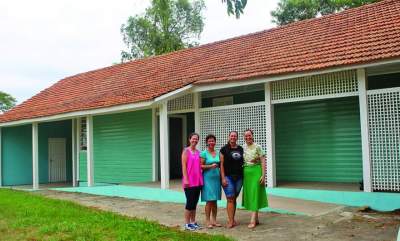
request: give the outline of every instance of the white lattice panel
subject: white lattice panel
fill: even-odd
[[[264,151],[266,151],[266,124],[265,103],[256,103],[250,104],[238,105],[200,109],[200,127],[201,145],[201,149],[205,149],[205,137],[211,133],[216,136],[217,140],[216,150],[221,150],[219,149],[228,142],[228,135],[230,131],[238,131],[238,143],[243,146],[244,142],[243,134],[246,129],[251,128],[254,132],[255,142],[261,145]]]
[[[168,101],[168,110],[169,112],[176,111],[181,111],[193,109],[193,94],[188,94],[183,96],[182,96]]]
[[[372,172],[372,185],[374,190],[387,191],[400,191],[400,89],[388,90],[369,91],[368,94],[369,135],[370,139]]]
[[[352,93],[356,94],[358,90],[356,71],[351,70],[349,71],[345,71],[325,74],[310,76],[302,77],[291,79],[272,82],[272,98],[273,102],[278,103],[278,101],[287,100],[299,99],[308,97],[327,96],[331,96],[338,95],[346,93]]]

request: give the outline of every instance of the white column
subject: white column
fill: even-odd
[[[77,186],[76,169],[76,162],[77,158],[76,143],[77,139],[76,134],[76,119],[71,119],[72,125],[72,131],[71,136],[72,144],[71,142],[72,150],[72,186],[75,187]]]
[[[89,187],[95,186],[94,185],[94,169],[93,150],[93,117],[91,116],[87,116],[86,118],[87,124],[86,122],[87,136],[87,182]]]
[[[81,118],[77,118],[76,121],[76,150],[76,175],[77,185],[79,185],[80,175],[80,134],[81,122]]]
[[[39,189],[39,178],[38,159],[38,123],[32,123],[32,158],[33,184],[33,189],[35,190]]]
[[[195,131],[196,133],[200,134],[200,116],[199,109],[201,106],[201,93],[197,92],[194,92],[193,95],[193,101],[194,113]]]
[[[2,177],[2,129],[0,126],[0,187],[3,186]]]
[[[164,189],[168,189],[169,187],[169,132],[168,134],[169,130],[167,103],[167,101],[164,101],[160,106],[160,160],[161,182],[161,188]]]
[[[266,142],[267,148],[266,153],[267,165],[267,187],[276,187],[276,168],[275,155],[274,120],[274,107],[271,101],[271,83],[269,82],[265,84],[265,97],[266,131],[266,138],[267,138]]]
[[[157,149],[157,141],[158,143],[157,136],[158,127],[157,124],[157,119],[156,108],[153,108],[152,111],[152,171],[152,180],[153,182],[157,181],[158,177],[158,168]]]
[[[359,97],[360,119],[361,127],[362,152],[363,174],[363,183],[365,192],[372,192],[371,170],[370,149],[369,136],[368,113],[368,104],[366,76],[365,69],[358,69],[357,72],[358,85]]]

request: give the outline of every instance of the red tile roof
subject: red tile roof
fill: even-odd
[[[268,30],[158,56],[104,68],[80,74],[63,79],[6,113],[0,116],[0,123],[32,118],[48,116],[82,110],[94,109],[144,101],[149,100],[190,84],[208,84],[223,81],[230,81],[307,71],[311,71],[340,66],[359,64],[400,57],[400,0],[385,0],[380,2],[315,19],[307,20]]]

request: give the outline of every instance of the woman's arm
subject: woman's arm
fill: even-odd
[[[224,163],[224,158],[223,154],[220,154],[220,170],[221,180],[222,186],[227,186],[227,182],[225,178]]]
[[[182,153],[181,158],[182,171],[183,179],[183,183],[184,187],[190,186],[189,185],[189,181],[187,173],[187,155],[185,149]]]
[[[260,178],[260,183],[261,185],[265,185],[265,180],[266,164],[266,160],[265,156],[261,156],[260,159],[261,159],[262,175]]]

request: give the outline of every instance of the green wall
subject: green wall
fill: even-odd
[[[72,134],[72,124],[70,120],[66,121],[53,122],[41,123],[39,125],[39,135],[38,133],[39,143],[38,147],[39,149],[39,182],[43,183],[47,183],[48,181],[48,138],[66,138],[66,162],[67,182],[72,180]]]
[[[86,150],[81,150],[79,153],[79,181],[82,182],[86,182],[87,180],[87,154]]]
[[[275,129],[277,177],[277,181],[310,181],[333,182],[358,182],[362,180],[362,162],[361,137],[358,101],[358,97],[301,102],[275,105]]]
[[[120,183],[131,182],[152,181],[152,114],[151,110],[142,110],[139,111],[109,115],[95,116],[93,119],[93,131],[94,179],[95,182],[108,183]]]
[[[23,125],[25,126],[9,127],[2,128],[2,167],[3,185],[17,185],[32,184],[32,125]]]

